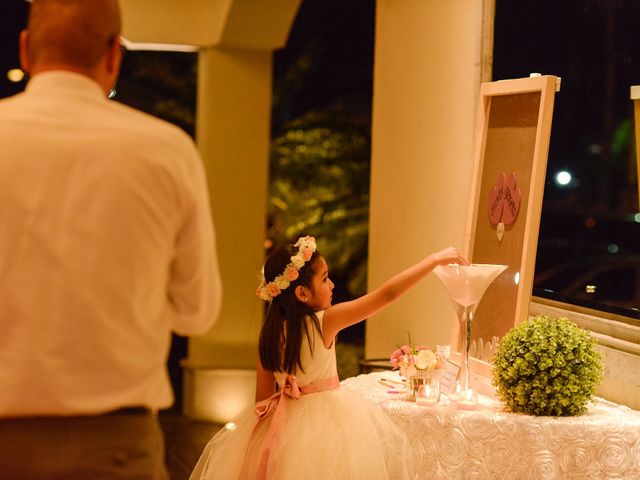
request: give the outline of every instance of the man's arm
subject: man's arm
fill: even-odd
[[[208,189],[203,166],[194,145],[192,162],[189,169],[190,179],[189,184],[191,199],[184,223],[177,236],[175,256],[171,268],[168,295],[173,315],[172,328],[178,335],[201,335],[213,326],[219,315],[222,299],[222,286],[216,248],[215,232],[211,213]]]

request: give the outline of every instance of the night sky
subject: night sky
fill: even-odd
[[[25,27],[29,3],[23,0],[1,0],[0,6],[0,98],[8,96],[18,92],[24,88],[24,83],[16,84],[8,80],[6,75],[8,70],[19,67],[18,40],[20,31]]]

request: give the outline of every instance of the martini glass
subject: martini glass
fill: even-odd
[[[473,402],[475,395],[470,388],[468,359],[471,340],[471,328],[472,320],[478,305],[488,287],[508,266],[504,265],[484,264],[459,265],[454,264],[436,266],[434,271],[448,292],[459,320],[463,342],[461,377],[461,393],[460,401]]]

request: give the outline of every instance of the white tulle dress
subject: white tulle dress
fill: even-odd
[[[324,347],[321,337],[316,333],[312,342],[314,348],[312,353],[305,338],[302,343],[301,360],[304,371],[297,371],[294,378],[285,374],[276,374],[280,391],[293,392],[293,396],[282,394],[272,397],[271,402],[261,402],[257,406],[267,413],[259,420],[254,408],[246,409],[233,420],[237,426],[234,430],[222,429],[207,444],[189,480],[228,480],[266,478],[270,480],[314,480],[327,479],[350,480],[413,479],[410,446],[403,432],[391,423],[378,406],[365,399],[355,392],[340,389],[337,379],[335,343],[328,349]],[[300,386],[301,394],[296,398],[296,385]],[[318,312],[321,326],[324,312]]]

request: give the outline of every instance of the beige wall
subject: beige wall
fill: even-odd
[[[369,288],[376,287],[399,270],[440,249],[452,245],[463,248],[472,169],[472,139],[483,60],[481,53],[483,31],[483,2],[476,0],[462,0],[443,2],[439,0],[378,0],[377,7],[375,49],[369,266]],[[434,275],[429,275],[421,284],[395,304],[366,322],[366,358],[385,358],[396,346],[406,342],[406,332],[410,331],[414,342],[426,344],[449,344],[455,314],[446,292]]]

